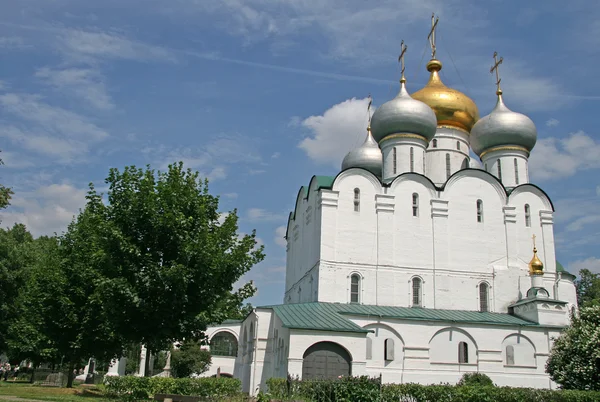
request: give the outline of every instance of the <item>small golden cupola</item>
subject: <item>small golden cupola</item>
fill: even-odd
[[[432,28],[428,37],[432,51],[432,58],[427,64],[427,69],[430,73],[429,81],[422,89],[412,94],[412,98],[420,101],[426,104],[432,108],[437,118],[437,122],[438,126],[448,126],[458,128],[468,132],[479,119],[479,112],[477,107],[473,100],[463,93],[457,90],[447,87],[441,80],[439,73],[442,68],[442,62],[436,59],[435,34],[435,30],[438,21],[432,17]]]
[[[543,265],[542,261],[538,258],[537,253],[537,249],[535,245],[535,235],[533,235],[533,240],[534,246],[533,251],[534,255],[529,264],[529,271],[530,275],[542,275],[544,274],[543,269]]]

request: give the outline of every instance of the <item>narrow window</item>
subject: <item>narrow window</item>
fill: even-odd
[[[524,208],[525,212],[525,223],[526,227],[531,227],[531,221],[530,208],[529,204],[525,204]]]
[[[397,149],[395,148],[393,148],[393,174],[397,174]]]
[[[421,305],[421,294],[422,282],[420,278],[416,277],[412,279],[412,305],[418,307],[422,306]]]
[[[451,175],[451,174],[450,155],[447,152],[446,157],[446,173],[447,179],[449,179]]]
[[[483,221],[483,204],[482,200],[477,200],[476,204],[477,210],[477,221],[478,223],[482,223]]]
[[[360,282],[360,278],[358,274],[353,274],[351,277],[351,282],[350,299],[351,303],[359,303]]]
[[[489,310],[488,302],[489,298],[489,288],[487,284],[482,282],[479,286],[480,309],[481,312],[488,312]]]
[[[463,342],[459,342],[458,349],[458,353],[459,363],[468,363],[468,347],[467,343]]]
[[[488,169],[488,165],[489,164],[485,163],[485,170],[488,171],[490,171]]]
[[[497,176],[500,182],[502,182],[502,174],[501,161],[502,160],[498,159],[497,164]]]
[[[372,358],[372,339],[369,337],[367,337],[366,340],[366,360],[371,360]]]
[[[519,183],[519,178],[518,163],[517,158],[514,158],[514,162],[515,178],[515,182],[517,186]]]
[[[513,365],[515,364],[514,353],[514,348],[512,345],[508,345],[506,348],[506,364],[509,365]]]
[[[466,158],[463,160],[462,169],[466,169],[469,168],[469,160],[470,159]]]
[[[410,147],[410,172],[414,172],[414,148],[412,147]]]
[[[419,201],[419,197],[417,193],[413,193],[412,198],[412,213],[414,217],[417,217],[418,215]]]
[[[393,361],[394,359],[394,340],[389,338],[384,341],[384,357],[386,361]]]
[[[432,144],[433,148],[437,148],[437,139],[433,139]]]
[[[456,143],[456,149],[459,150],[461,149],[460,144],[460,143],[458,140]]]
[[[355,188],[354,191],[354,210],[355,212],[359,212],[360,210],[360,190],[357,188]]]

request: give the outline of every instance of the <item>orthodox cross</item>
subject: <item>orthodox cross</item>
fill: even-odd
[[[499,75],[499,66],[503,61],[503,57],[500,57],[500,59],[497,58],[498,55],[497,52],[494,52],[494,65],[490,68],[490,73],[494,73],[495,70],[496,77],[497,93],[500,94],[502,93],[500,86],[501,79]]]
[[[371,114],[372,98],[370,93],[369,92],[368,99],[369,99],[368,106],[368,126],[370,129],[371,118]]]
[[[436,28],[439,21],[439,17],[435,19],[435,14],[432,14],[431,25],[432,23],[431,29],[428,36],[428,40],[429,40],[432,51],[432,59],[435,59],[436,54],[435,33]]]
[[[406,44],[405,46],[403,39],[401,43],[401,52],[398,58],[398,62],[401,64],[401,81],[404,82],[405,80],[404,73],[405,69],[404,56],[406,52],[407,48]]]
[[[535,239],[536,239],[536,235],[534,234],[533,233],[532,237],[534,248],[535,250],[536,246]]]

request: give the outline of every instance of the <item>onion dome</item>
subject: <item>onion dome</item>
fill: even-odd
[[[436,119],[434,114],[430,107],[419,101],[412,98],[407,91],[405,84],[406,80],[402,77],[400,91],[396,97],[377,108],[372,117],[371,124],[374,139],[378,142],[380,142],[389,135],[400,134],[417,135],[424,138],[428,142],[434,137],[436,129]]]
[[[537,136],[537,131],[535,126],[530,118],[520,113],[513,112],[504,104],[502,96],[502,90],[497,91],[498,99],[497,104],[490,114],[482,118],[476,123],[471,132],[470,144],[474,152],[481,157],[483,153],[494,148],[506,146],[510,146],[522,148],[525,152],[530,152],[536,144]]]
[[[367,129],[367,138],[361,146],[349,152],[342,161],[342,171],[351,168],[363,168],[369,171],[378,177],[381,177],[383,161],[381,150],[371,134],[370,128]]]
[[[537,249],[535,246],[533,250],[534,254],[534,255],[532,259],[529,264],[529,269],[530,275],[543,275],[543,265],[542,261],[538,258],[537,253]]]
[[[415,100],[421,101],[431,107],[435,113],[437,120],[437,125],[442,125],[454,127],[470,132],[473,126],[479,118],[479,111],[474,101],[460,91],[445,86],[441,80],[439,72],[442,68],[442,63],[436,59],[431,59],[427,65],[427,69],[431,74],[428,82],[426,86],[412,95]]]

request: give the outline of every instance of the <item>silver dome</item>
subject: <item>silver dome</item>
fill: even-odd
[[[474,152],[479,155],[489,149],[500,146],[522,146],[530,152],[536,144],[537,136],[537,131],[535,126],[531,119],[523,114],[514,112],[507,108],[503,101],[501,93],[498,96],[498,101],[495,107],[490,114],[482,118],[476,123],[471,131],[470,138],[470,144]]]
[[[367,138],[361,146],[349,152],[342,161],[342,170],[358,167],[359,168],[363,168],[369,171],[379,178],[382,174],[383,157],[380,149],[377,143],[373,138],[370,131],[368,131]]]
[[[431,107],[420,101],[413,99],[406,90],[405,83],[401,81],[401,87],[400,91],[396,97],[377,108],[372,117],[371,126],[374,139],[379,142],[389,135],[399,133],[404,133],[417,134],[425,137],[428,142],[434,137],[436,131],[437,119]]]

